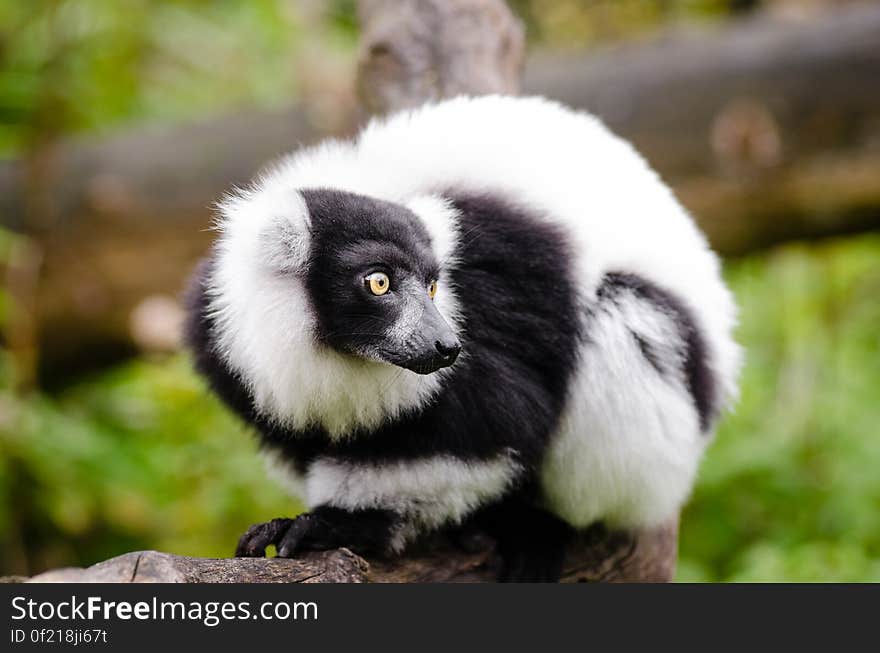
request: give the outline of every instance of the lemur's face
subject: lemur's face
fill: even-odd
[[[416,216],[403,206],[349,193],[327,190],[302,190],[310,218],[311,252],[305,282],[316,312],[318,340],[338,351],[370,360],[389,363],[424,375],[454,363],[461,348],[457,337],[433,302],[438,289],[439,270],[428,235]]]

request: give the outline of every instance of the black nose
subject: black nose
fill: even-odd
[[[461,350],[461,345],[457,340],[445,341],[438,341],[435,342],[435,347],[438,352],[445,361],[451,364],[457,357]]]

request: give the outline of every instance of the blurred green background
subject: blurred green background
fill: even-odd
[[[724,420],[702,468],[700,482],[682,518],[679,581],[880,581],[880,234],[868,233],[806,243],[793,242],[726,262],[726,274],[742,309],[738,338],[748,351],[739,405]],[[145,354],[94,372],[75,374],[51,392],[24,383],[20,358],[0,349],[0,574],[29,574],[60,565],[87,565],[128,550],[152,548],[197,556],[226,556],[249,523],[296,512],[300,506],[266,478],[253,438],[208,393],[182,353]],[[352,2],[313,3],[264,0],[246,2],[38,1],[0,0],[0,155],[11,160],[68,137],[100,138],[136,123],[166,124],[251,108],[281,107],[315,87],[303,62],[322,61],[321,75],[349,75],[358,32]],[[526,22],[532,48],[566,49],[635,38],[668,22],[724,22],[756,2],[528,2],[510,2]],[[0,231],[0,262],[9,263],[29,247],[29,236]],[[6,326],[25,310],[5,288],[0,293],[0,322]]]

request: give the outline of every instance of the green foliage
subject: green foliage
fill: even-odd
[[[340,47],[351,49],[354,39],[351,2],[328,3],[316,17],[309,16],[304,4],[285,0],[250,0],[241,3],[218,0],[33,0],[0,0],[0,153],[21,153],[69,133],[104,131],[124,121],[165,121],[202,117],[252,105],[271,107],[289,103],[299,92],[302,53],[319,38],[326,57]]]
[[[699,486],[682,519],[680,580],[793,581],[822,580],[851,581],[880,581],[880,340],[880,237],[874,235],[818,245],[794,245],[730,265],[727,273],[741,306],[740,340],[748,348],[740,401],[733,414],[726,418],[702,466]]]
[[[3,421],[0,431],[0,571],[33,571],[51,566],[90,563],[131,549],[154,548],[192,555],[230,556],[238,536],[254,521],[298,512],[301,507],[267,479],[253,439],[211,396],[191,372],[185,357],[159,361],[136,361],[69,390],[57,398],[37,395],[22,399],[2,395]]]
[[[693,21],[711,20],[727,16],[732,9],[730,0],[590,0],[586,2],[582,0],[509,0],[508,5],[525,23],[528,40],[543,48],[564,49],[577,49],[602,43],[640,37],[654,29],[660,24],[684,20]]]

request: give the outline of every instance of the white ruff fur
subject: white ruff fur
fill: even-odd
[[[417,533],[437,528],[447,523],[457,523],[474,510],[501,495],[508,489],[521,469],[511,454],[504,454],[492,460],[483,462],[466,462],[450,456],[439,456],[422,460],[384,464],[352,464],[321,457],[311,466],[305,480],[307,504],[311,507],[326,505],[352,510],[377,508],[393,510],[403,517],[403,526],[392,548],[400,549],[408,538]]]
[[[735,323],[735,305],[720,277],[719,261],[667,187],[628,144],[612,134],[595,118],[543,99],[492,96],[452,100],[370,123],[354,142],[330,141],[283,158],[248,191],[222,205],[219,263],[212,293],[221,352],[230,366],[241,374],[263,412],[294,427],[322,423],[334,437],[343,437],[356,426],[374,427],[405,409],[422,406],[443,387],[444,371],[424,377],[383,364],[358,361],[314,345],[312,312],[299,274],[308,248],[308,215],[297,189],[326,187],[358,193],[407,205],[423,220],[445,272],[455,265],[456,213],[436,195],[445,191],[493,193],[526,207],[565,230],[574,250],[572,277],[579,285],[580,303],[589,305],[604,274],[611,271],[635,273],[681,298],[691,310],[706,340],[709,362],[725,402],[733,399],[741,353],[730,335]],[[543,481],[548,507],[578,526],[602,517],[624,526],[652,523],[675,512],[686,498],[705,443],[692,402],[680,389],[658,379],[618,322],[599,316],[593,326],[593,344],[583,346],[561,427],[544,465]],[[459,319],[455,290],[442,273],[436,303],[453,326]],[[369,490],[367,482],[359,484],[365,496],[394,498],[391,491]],[[315,470],[308,481],[317,488],[333,485]],[[662,320],[654,316],[642,327],[662,329]],[[340,479],[339,470],[324,467],[328,479]],[[361,478],[383,484],[368,468]],[[426,495],[441,502],[437,490],[428,488]],[[440,464],[436,469],[454,476],[457,472]]]

